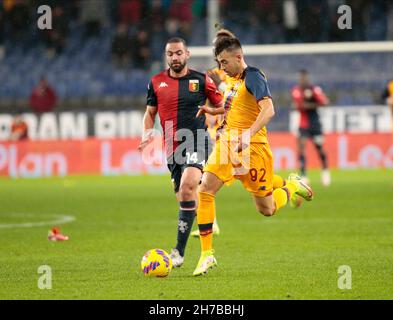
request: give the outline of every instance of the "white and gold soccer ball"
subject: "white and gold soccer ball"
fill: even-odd
[[[171,271],[173,266],[171,257],[165,250],[161,249],[151,249],[145,253],[142,259],[141,264],[141,269],[145,276],[154,277],[164,277],[168,276]]]

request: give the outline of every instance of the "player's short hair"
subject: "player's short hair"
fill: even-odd
[[[215,44],[214,53],[216,57],[222,52],[225,50],[231,52],[237,50],[242,50],[242,47],[240,41],[235,37],[222,37],[218,39],[217,40]]]
[[[235,38],[236,36],[230,31],[226,29],[222,28],[223,29],[218,30],[216,34],[216,37],[217,39],[223,37],[231,37]]]
[[[212,42],[214,46],[216,44],[218,40],[224,37],[231,37],[235,38],[236,36],[230,31],[226,29],[222,28],[218,30],[215,37]]]
[[[187,48],[187,44],[185,40],[183,38],[177,37],[173,37],[169,39],[166,44],[177,43],[181,43],[183,44],[185,48]]]

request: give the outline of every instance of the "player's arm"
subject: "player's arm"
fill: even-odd
[[[292,90],[291,95],[292,99],[292,103],[291,105],[293,109],[299,111],[304,110],[303,104],[304,102],[301,91],[296,85]]]
[[[154,91],[152,82],[150,82],[148,86],[147,93],[147,105],[145,113],[143,119],[143,131],[142,138],[140,144],[138,148],[141,151],[148,145],[151,140],[152,136],[152,130],[154,127],[155,119],[158,111],[157,104],[157,97]]]
[[[143,132],[141,141],[139,147],[138,146],[139,151],[141,151],[150,143],[152,136],[152,130],[154,127],[155,120],[157,112],[157,107],[148,105],[145,112],[143,119]]]
[[[205,113],[207,113],[213,115],[224,114],[225,112],[223,97],[222,93],[218,90],[212,79],[206,74],[205,83],[205,94],[211,105],[212,106],[202,105],[204,106],[199,106],[199,110],[196,116],[197,118]]]
[[[251,137],[252,137],[265,126],[267,125],[275,113],[270,91],[265,76],[260,72],[252,72],[251,74],[246,76],[246,87],[249,92],[254,95],[260,109],[260,112],[257,118],[250,128],[250,133]]]
[[[249,129],[245,132],[239,137],[239,143],[237,149],[238,153],[239,152],[248,146],[252,137],[264,127],[268,124],[275,114],[274,107],[271,96],[270,90],[268,86],[266,78],[259,72],[252,72],[251,74],[246,76],[246,87],[249,92],[254,95],[257,101],[260,111],[256,119]]]
[[[256,120],[250,128],[250,136],[252,137],[270,122],[270,121],[274,116],[275,115],[274,106],[271,98],[267,98],[258,102],[259,107],[260,106],[261,110]]]
[[[316,107],[325,106],[329,104],[330,103],[328,98],[323,91],[321,87],[317,86],[313,89],[313,91],[316,103]]]
[[[300,111],[302,108],[302,96],[299,88],[298,87],[294,87],[291,92],[292,102],[291,107],[295,110],[296,110]]]
[[[212,107],[213,106],[209,106],[205,105],[199,106],[199,110],[196,116],[197,117],[199,117],[206,113],[214,116],[217,115],[224,114],[225,112],[224,105],[223,107],[223,102],[220,102],[219,104]]]
[[[226,84],[221,78],[219,74],[214,70],[209,70],[207,73],[209,76],[213,81],[216,86],[220,92],[224,93],[226,89],[227,85]]]
[[[255,122],[251,125],[250,129],[243,133],[239,138],[239,142],[236,151],[239,152],[248,147],[250,143],[252,137],[268,124],[275,114],[274,107],[272,100],[269,96],[268,98],[262,100],[257,103],[261,109],[261,110]]]

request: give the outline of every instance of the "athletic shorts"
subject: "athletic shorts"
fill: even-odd
[[[240,180],[246,190],[252,194],[259,197],[265,197],[271,195],[273,191],[273,156],[269,144],[263,143],[253,143],[246,149],[239,153],[232,152],[229,144],[218,140],[216,143],[204,169],[204,172],[209,172],[215,175],[227,185],[233,183],[236,179]]]
[[[167,165],[169,170],[171,174],[171,178],[175,194],[179,191],[182,175],[185,169],[189,167],[194,167],[200,169],[202,172],[211,151],[211,144],[210,140],[206,140],[205,143],[196,146],[196,148],[183,149],[180,156],[178,153],[177,155],[173,154],[172,156],[167,159],[168,164]]]
[[[313,140],[316,144],[323,144],[324,140],[324,137],[322,131],[320,127],[316,127],[312,128],[299,128],[299,136],[305,138],[309,138]]]

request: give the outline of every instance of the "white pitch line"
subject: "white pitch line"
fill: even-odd
[[[52,217],[58,217],[57,219],[49,221],[35,222],[18,223],[12,224],[0,224],[0,229],[4,229],[23,228],[28,228],[45,226],[52,225],[56,225],[68,223],[75,221],[75,217],[74,216],[62,215],[52,215]]]

